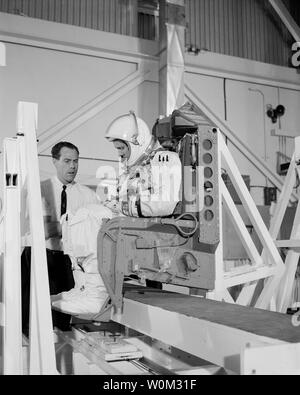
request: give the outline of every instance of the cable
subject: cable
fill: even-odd
[[[198,221],[194,214],[188,213],[184,213],[174,220],[166,219],[162,218],[160,222],[162,223],[160,224],[165,224],[170,225],[175,227],[181,236],[185,237],[189,237],[193,235],[195,235],[194,234],[198,228]],[[188,232],[186,232],[178,225],[175,223],[177,222],[184,219],[186,217],[191,217],[191,218],[195,223],[195,225],[192,231]]]

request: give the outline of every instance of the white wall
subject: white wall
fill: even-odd
[[[197,95],[221,120],[225,121],[238,138],[261,160],[265,163],[275,172],[277,167],[277,151],[281,151],[291,158],[294,148],[293,138],[285,138],[284,143],[272,132],[274,128],[276,134],[294,137],[300,135],[300,82],[296,70],[235,58],[208,53],[200,53],[199,57],[187,56],[186,61],[186,83]],[[242,153],[233,146],[229,140],[228,145],[242,174],[250,175],[252,188],[251,193],[257,204],[263,204],[263,187],[272,186],[255,166],[248,161]],[[286,109],[285,115],[274,125],[266,114],[268,104],[275,108],[279,104],[285,105]]]
[[[5,43],[6,53],[6,67],[0,68],[0,140],[1,146],[4,137],[16,135],[16,127],[17,105],[18,101],[38,102],[38,130],[39,146],[57,125],[74,116],[85,120],[67,134],[59,130],[57,141],[64,140],[70,141],[79,147],[81,156],[92,160],[82,159],[80,163],[79,180],[88,184],[96,184],[95,176],[99,165],[111,165],[104,160],[117,160],[117,156],[112,144],[105,141],[104,134],[109,124],[115,117],[134,109],[151,127],[158,115],[158,82],[149,74],[143,82],[127,90],[125,96],[117,92],[107,107],[101,107],[101,111],[94,113],[92,117],[82,117],[82,109],[97,99],[102,104],[102,96],[125,79],[140,70],[142,76],[144,71],[156,71],[153,66],[152,43],[132,38],[64,25],[34,20],[0,13],[0,23],[7,32],[0,39],[12,41]],[[40,161],[41,178],[46,178],[54,172],[51,158],[41,156]],[[55,140],[51,139],[49,145],[43,144],[39,152],[48,155]],[[81,42],[78,47],[79,33]],[[116,45],[120,46],[117,52]]]

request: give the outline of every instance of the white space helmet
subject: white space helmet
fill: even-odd
[[[105,136],[109,141],[120,140],[124,141],[128,143],[130,147],[130,156],[127,162],[127,166],[132,166],[146,151],[150,144],[152,139],[152,135],[146,123],[141,119],[137,117],[133,111],[130,111],[129,113],[121,116],[115,119],[109,126],[106,132]]]

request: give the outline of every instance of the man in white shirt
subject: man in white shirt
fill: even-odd
[[[41,182],[41,189],[44,217],[44,223],[47,253],[47,258],[50,292],[51,296],[69,290],[75,286],[69,256],[63,253],[62,238],[60,219],[63,214],[68,213],[75,214],[78,209],[89,204],[97,204],[99,203],[96,193],[89,188],[74,181],[78,171],[79,150],[76,146],[68,142],[60,142],[53,147],[51,151],[54,165],[56,169],[56,175],[51,178]],[[30,275],[30,255],[31,251],[30,247],[26,247],[22,255],[22,324],[24,333],[28,335],[29,309]],[[68,330],[70,323],[70,316],[56,311],[52,311],[53,326],[63,330]]]

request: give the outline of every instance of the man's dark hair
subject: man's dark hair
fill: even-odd
[[[73,144],[69,142],[62,141],[53,146],[51,150],[52,158],[54,158],[58,160],[60,159],[61,151],[61,149],[65,147],[74,150],[76,150],[79,156],[79,149]]]

